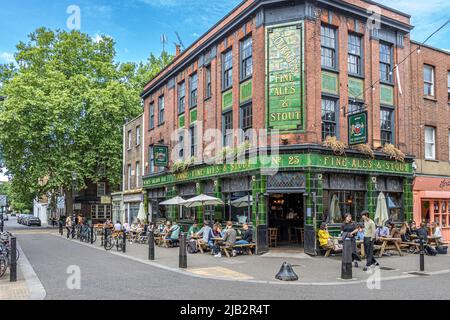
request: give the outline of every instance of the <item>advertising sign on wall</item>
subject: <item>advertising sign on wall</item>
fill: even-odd
[[[367,129],[367,112],[363,112],[361,113],[353,114],[348,116],[349,141],[349,145],[365,144],[368,140]]]

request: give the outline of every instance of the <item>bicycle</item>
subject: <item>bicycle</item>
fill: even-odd
[[[11,250],[10,243],[11,233],[7,232],[2,232],[4,233],[0,233],[0,278],[6,273],[7,269],[11,264]],[[19,259],[19,251],[16,247],[16,263]]]
[[[81,229],[80,240],[83,242],[91,243],[91,227],[87,226]],[[92,239],[94,244],[97,240],[97,236],[95,230],[94,231],[92,234],[93,235]]]
[[[118,252],[122,250],[123,242],[123,233],[121,232],[114,232],[113,234],[109,234],[106,239],[104,244],[105,250],[110,251],[115,245]]]

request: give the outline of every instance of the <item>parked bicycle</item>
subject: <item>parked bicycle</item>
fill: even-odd
[[[97,235],[95,231],[95,230],[91,233],[91,231],[92,227],[87,226],[83,226],[80,233],[80,240],[83,242],[91,243],[91,235],[94,237],[92,237],[93,241],[92,241],[94,244],[97,240]]]
[[[105,249],[109,251],[110,250],[115,246],[117,250],[117,251],[121,251],[123,246],[123,232],[113,232],[112,234],[108,234],[105,241],[104,245]]]
[[[11,250],[10,239],[12,235],[11,233],[7,232],[2,232],[4,233],[0,233],[0,278],[6,273],[7,269],[11,264]],[[17,248],[16,250],[16,261],[20,260],[19,259],[19,252]]]

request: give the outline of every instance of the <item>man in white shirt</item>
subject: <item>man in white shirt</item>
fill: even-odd
[[[121,231],[122,231],[122,226],[120,222],[121,221],[117,221],[115,225],[114,226],[114,231],[118,232]]]

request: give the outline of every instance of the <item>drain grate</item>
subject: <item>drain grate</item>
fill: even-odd
[[[429,276],[431,275],[421,272],[409,272],[408,274],[412,275],[423,276]]]

